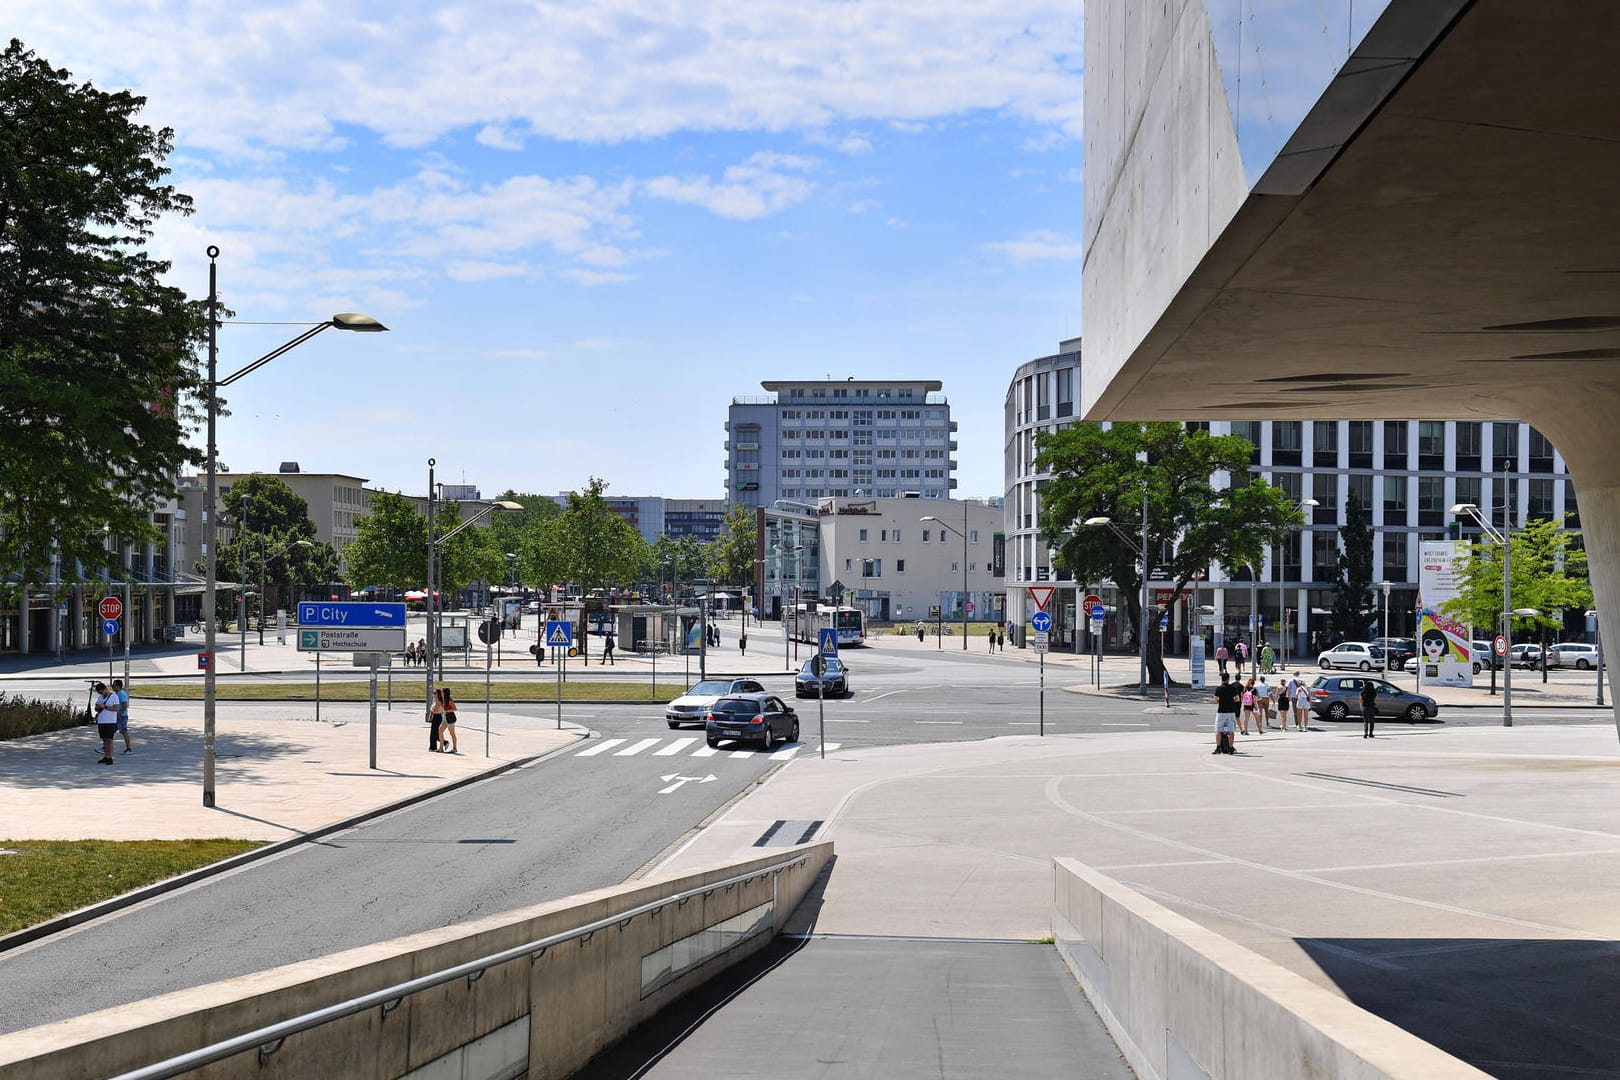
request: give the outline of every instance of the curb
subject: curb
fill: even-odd
[[[76,910],[0,937],[0,954],[137,904],[359,825],[527,765],[541,761],[570,749],[571,743],[550,752],[519,758],[451,782],[360,813],[300,834]]]

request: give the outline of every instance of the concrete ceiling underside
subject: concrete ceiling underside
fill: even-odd
[[[1479,0],[1464,13],[1303,196],[1250,196],[1155,326],[1097,401],[1091,419],[1445,418],[1534,418],[1575,398],[1620,403],[1620,88],[1613,64],[1620,36],[1620,4],[1571,0]]]

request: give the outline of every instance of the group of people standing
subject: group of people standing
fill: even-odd
[[[430,711],[430,752],[437,752],[458,754],[459,750],[456,728],[456,716],[457,706],[448,687],[434,689],[433,702]]]
[[[1276,687],[1271,686],[1263,673],[1258,679],[1233,679],[1222,669],[1214,695],[1217,709],[1215,754],[1235,754],[1235,735],[1240,731],[1244,734],[1259,734],[1268,729],[1288,730],[1291,712],[1296,731],[1306,731],[1310,709],[1310,686],[1297,676],[1292,676]],[[1271,723],[1274,714],[1279,722],[1275,725]]]
[[[1214,648],[1214,655],[1219,672],[1224,675],[1228,673],[1228,662],[1235,662],[1237,676],[1241,679],[1243,670],[1249,663],[1251,650],[1248,642],[1241,637],[1224,640]],[[1275,666],[1276,654],[1269,642],[1261,641],[1254,659],[1261,674],[1269,675],[1273,673]]]
[[[132,753],[132,746],[128,729],[129,696],[121,679],[115,679],[109,688],[106,683],[98,682],[93,685],[94,699],[93,710],[97,727],[97,733],[102,743],[102,754],[98,760],[98,764],[109,765],[114,764],[113,751],[115,738],[121,734],[125,745],[124,753]]]

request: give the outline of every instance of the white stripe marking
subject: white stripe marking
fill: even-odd
[[[775,752],[770,755],[770,760],[789,760],[802,748],[802,744],[794,744]]]
[[[657,738],[645,738],[616,752],[614,756],[632,756],[658,743],[663,740]]]
[[[579,752],[576,756],[593,756],[604,752],[627,741],[624,739],[610,739]]]
[[[945,725],[960,725],[965,722],[960,721],[915,721],[915,723],[920,724]]]
[[[687,746],[698,741],[696,737],[689,737],[674,739],[670,745],[662,748],[655,752],[655,756],[670,756],[678,753]]]
[[[755,757],[756,751],[751,750],[733,750],[729,756],[735,759]]]
[[[715,748],[706,746],[693,752],[691,756],[698,757],[712,757],[720,752]]]

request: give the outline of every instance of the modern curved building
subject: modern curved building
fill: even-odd
[[[1496,421],[1522,417],[1555,443],[1580,494],[1581,522],[1600,614],[1610,640],[1620,640],[1620,430],[1613,417],[1620,393],[1620,142],[1614,135],[1620,97],[1612,56],[1620,33],[1620,5],[1562,0],[1278,0],[1187,0],[1151,5],[1101,0],[1087,5],[1083,296],[1087,370],[1080,411],[1088,419],[1421,421],[1434,416],[1463,416],[1495,429]]]

